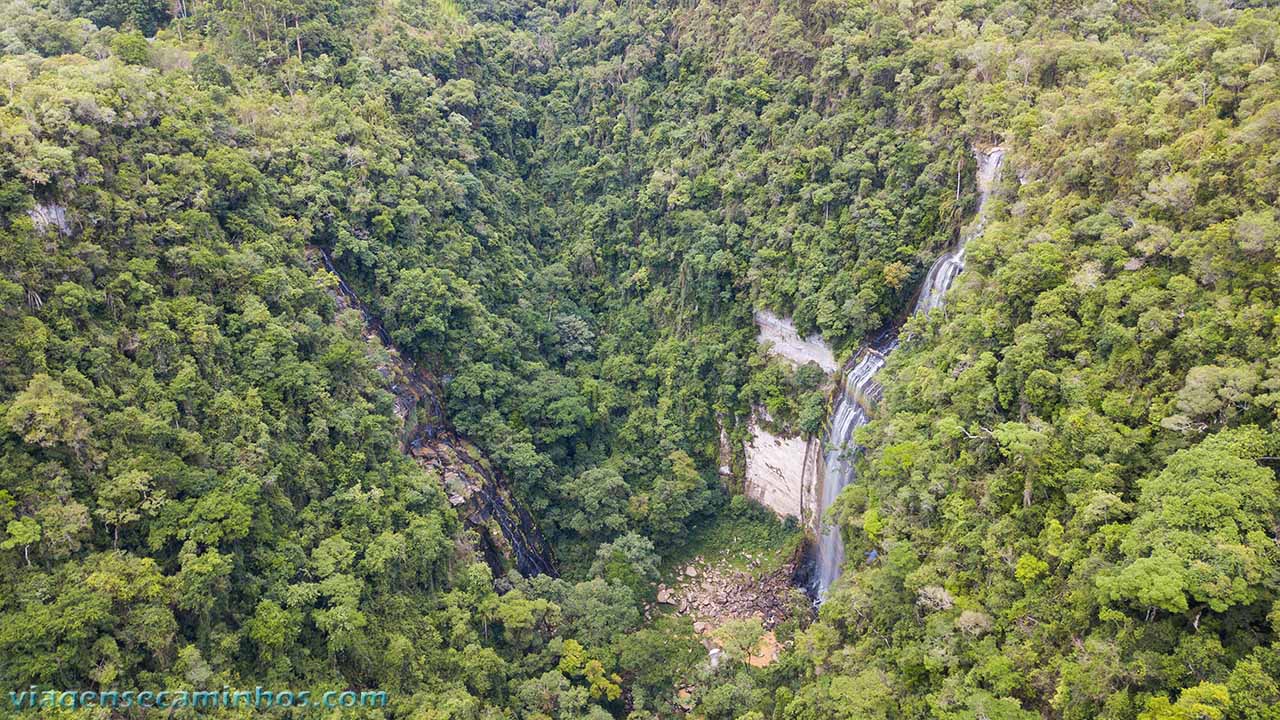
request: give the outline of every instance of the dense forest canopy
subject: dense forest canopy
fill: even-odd
[[[262,0],[0,0],[0,626],[0,677],[7,688],[383,688],[391,704],[348,714],[386,718],[1030,719],[1280,719],[1280,435],[1280,11],[1256,0],[1046,2],[978,0],[578,0]],[[906,319],[873,420],[860,435],[859,478],[833,509],[850,558],[843,578],[812,619],[804,612],[776,628],[782,657],[758,668],[737,651],[713,669],[690,621],[653,605],[657,583],[693,545],[710,537],[782,548],[796,538],[720,476],[722,437],[740,447],[754,406],[794,432],[821,434],[828,389],[813,368],[793,369],[759,349],[751,311],[768,308],[823,336],[842,359],[904,312],[930,264],[974,219],[974,148],[1007,148],[986,225],[942,311]],[[386,365],[391,346],[439,381],[449,425],[480,448],[555,548],[559,576],[494,573],[440,475],[403,452],[405,424]],[[379,340],[309,249],[322,249],[388,336]],[[737,624],[721,644],[748,648],[760,629]]]

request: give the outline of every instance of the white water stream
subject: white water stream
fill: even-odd
[[[855,358],[854,364],[845,377],[844,392],[837,398],[825,443],[824,472],[818,512],[823,520],[841,491],[856,479],[852,455],[857,451],[852,441],[855,430],[868,422],[871,406],[881,397],[881,388],[875,379],[875,373],[883,367],[886,355],[896,347],[898,341],[894,336],[875,347],[864,348]],[[945,294],[964,267],[965,247],[968,241],[982,233],[986,223],[986,205],[1005,152],[1003,148],[996,147],[986,151],[975,151],[978,166],[977,177],[978,197],[976,226],[962,236],[956,247],[943,254],[930,268],[910,314],[927,313],[942,306]],[[839,528],[823,523],[818,543],[815,570],[815,584],[818,598],[822,599],[840,575],[844,561],[844,548]]]

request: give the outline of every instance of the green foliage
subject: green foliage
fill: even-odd
[[[25,390],[18,394],[9,405],[5,418],[9,430],[21,436],[23,442],[45,448],[60,446],[79,449],[87,438],[90,429],[85,416],[86,400],[46,374],[41,373],[32,377]]]
[[[619,473],[607,467],[589,469],[563,485],[565,499],[560,506],[571,513],[564,524],[570,529],[582,536],[606,536],[623,531],[627,525],[627,515],[629,487]]]
[[[713,635],[718,645],[724,649],[725,654],[730,660],[741,663],[746,661],[749,656],[755,652],[764,632],[764,628],[758,618],[748,618],[739,620],[731,620],[716,628]]]
[[[1230,703],[1230,694],[1225,686],[1207,682],[1181,692],[1176,703],[1170,703],[1166,698],[1158,697],[1148,701],[1146,711],[1138,715],[1139,720],[1219,720],[1225,717]]]
[[[1221,432],[1170,456],[1164,470],[1157,476],[1140,480],[1137,513],[1120,548],[1129,560],[1114,576],[1099,575],[1098,585],[1115,599],[1129,599],[1172,612],[1186,612],[1190,602],[1203,603],[1216,612],[1223,612],[1235,605],[1256,602],[1265,578],[1275,574],[1277,556],[1266,530],[1274,525],[1277,490],[1274,472],[1254,462],[1264,451],[1262,434],[1253,427]]]
[[[135,65],[141,65],[146,63],[149,57],[149,48],[146,40],[139,32],[126,32],[115,35],[111,41],[111,50],[113,55],[125,63]]]
[[[1271,718],[1277,703],[1275,414],[1280,393],[1275,280],[1280,263],[1277,12],[1258,3],[684,3],[155,3],[7,3],[0,63],[0,519],[0,675],[10,687],[303,684],[396,689],[388,717],[672,717],[684,711],[674,690],[696,682],[693,714],[710,718]],[[931,260],[972,225],[972,145],[1009,148],[982,227],[944,310],[908,320],[884,374],[885,398],[863,435],[858,484],[838,504],[850,549],[848,581],[773,667],[705,669],[706,653],[684,618],[642,619],[658,573],[686,554],[765,553],[771,568],[790,558],[801,536],[718,484],[720,432],[739,440],[754,406],[793,432],[819,434],[826,410],[822,373],[766,360],[755,347],[752,308],[776,308],[845,354],[902,311]],[[437,478],[401,452],[403,426],[373,327],[339,304],[302,249],[321,245],[388,336],[438,386],[449,423],[480,446],[554,543],[565,579],[497,577],[478,559]],[[740,651],[755,625],[724,638]]]
[[[64,6],[71,17],[86,18],[97,25],[114,27],[120,29],[131,26],[143,34],[150,35],[167,19],[169,7],[161,0],[68,0]]]
[[[637,598],[648,595],[650,586],[659,578],[659,557],[655,551],[652,541],[645,537],[633,532],[622,535],[612,542],[600,545],[590,571],[592,576],[604,578],[611,583],[627,586]]]

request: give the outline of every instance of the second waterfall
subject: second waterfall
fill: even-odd
[[[872,405],[880,398],[881,389],[874,376],[885,365],[885,356],[897,346],[896,334],[890,333],[875,346],[863,348],[855,357],[833,409],[828,434],[825,439],[824,466],[818,507],[819,517],[824,518],[842,490],[855,480],[853,435],[856,430],[868,422]],[[978,200],[976,225],[961,238],[955,247],[942,255],[930,268],[909,314],[926,313],[941,306],[944,295],[964,266],[965,248],[968,241],[982,233],[986,222],[986,206],[1005,152],[1000,146],[976,151]],[[818,540],[814,579],[818,599],[823,598],[840,574],[844,561],[844,548],[839,528],[823,522]]]

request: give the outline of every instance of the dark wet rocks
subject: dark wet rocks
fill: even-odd
[[[321,248],[307,247],[307,256],[313,267],[327,269],[338,280],[331,292],[340,310],[357,309],[364,320],[362,331],[377,369],[387,381],[388,388],[395,396],[393,411],[402,424],[401,442],[403,450],[440,483],[449,502],[478,537],[479,550],[497,577],[503,577],[512,567],[524,575],[556,574],[553,555],[530,515],[514,497],[509,483],[492,466],[480,450],[450,427],[441,402],[443,392],[436,376],[403,355],[393,343],[379,320],[337,272],[328,256]]]

